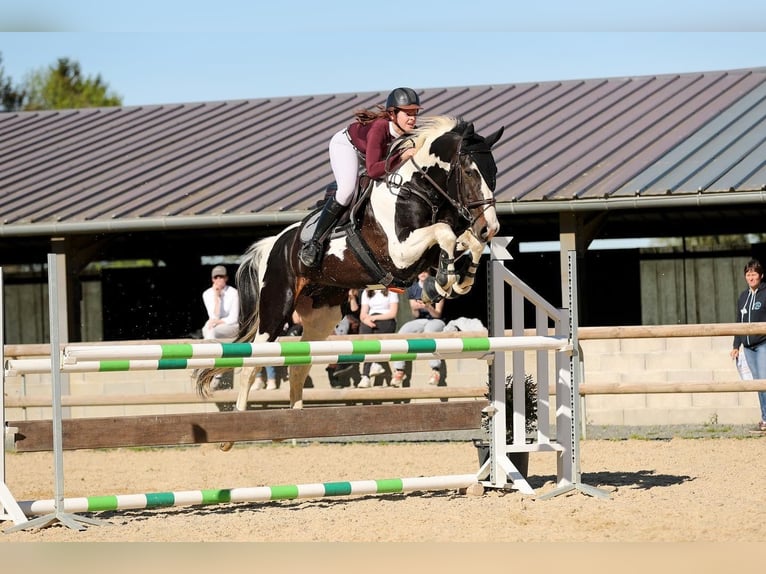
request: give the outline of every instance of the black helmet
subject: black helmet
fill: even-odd
[[[386,101],[386,109],[401,108],[413,108],[420,109],[420,100],[418,94],[413,89],[405,87],[399,87],[390,92]]]

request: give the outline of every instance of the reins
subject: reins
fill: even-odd
[[[460,216],[468,222],[470,228],[479,216],[473,217],[470,210],[482,207],[487,208],[495,205],[497,200],[493,197],[489,199],[482,198],[478,200],[462,203],[452,197],[427,173],[427,169],[419,165],[413,157],[409,159],[418,171],[444,199],[452,205]],[[394,176],[399,175],[395,172],[389,172],[387,159],[387,182],[390,187],[405,188],[431,206],[432,214],[432,223],[436,223],[436,215],[440,206],[435,204],[430,197],[410,184],[404,184],[392,181]],[[457,164],[462,156],[472,156],[472,152],[464,152],[460,148],[451,162],[447,177],[447,184],[455,173],[457,194],[462,187],[462,173]]]

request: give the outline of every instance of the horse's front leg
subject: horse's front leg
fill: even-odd
[[[452,290],[457,278],[455,270],[455,256],[457,239],[454,233],[450,227],[446,226],[435,226],[435,236],[440,249],[439,263],[435,279],[437,292],[443,297],[450,297]]]
[[[462,247],[470,252],[470,259],[467,265],[462,266],[458,265],[456,282],[453,286],[453,292],[457,295],[464,295],[470,291],[475,281],[475,275],[482,255],[484,250],[485,244],[477,239],[475,235],[469,231],[465,231],[457,240]]]
[[[438,223],[425,227],[413,230],[405,240],[401,242],[390,239],[394,236],[389,233],[389,255],[396,266],[401,269],[409,267],[418,262],[426,251],[436,243],[440,248],[439,266],[436,277],[436,290],[443,297],[449,297],[456,278],[454,262],[457,241],[457,237],[451,227],[445,223]]]

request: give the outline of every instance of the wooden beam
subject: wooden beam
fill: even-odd
[[[637,338],[702,337],[743,335],[766,334],[766,323],[715,323],[713,324],[658,325],[599,327],[579,327],[577,337],[581,340],[603,340]]]
[[[611,383],[606,382],[594,383],[586,383],[579,386],[579,395],[607,395],[640,394],[691,393],[743,392],[760,391],[766,391],[766,379],[742,380],[698,382],[654,381]]]
[[[295,409],[270,409],[249,411],[169,415],[67,419],[62,421],[63,448],[68,450],[146,446],[160,446],[226,442],[294,439],[479,429],[481,422],[481,412],[488,402],[484,400],[443,403],[427,403],[396,405],[350,406]],[[13,443],[17,452],[52,451],[52,421],[10,421],[7,426],[16,429]]]
[[[474,398],[484,397],[488,390],[484,387],[462,387],[431,386],[422,388],[402,387],[404,388],[376,387],[365,389],[348,388],[344,389],[304,389],[304,404],[349,404],[376,401],[395,401],[427,399]],[[106,406],[139,405],[196,404],[213,404],[231,402],[236,402],[238,394],[237,390],[216,391],[210,398],[204,398],[193,392],[99,395],[62,395],[62,406]],[[286,384],[280,390],[251,390],[247,403],[262,405],[289,405],[289,393]],[[51,395],[9,396],[5,398],[5,408],[51,407],[52,401]]]

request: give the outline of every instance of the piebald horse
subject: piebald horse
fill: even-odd
[[[484,138],[475,131],[472,123],[445,116],[420,117],[418,129],[393,141],[391,153],[405,146],[415,146],[416,152],[412,158],[388,173],[384,180],[373,181],[359,201],[353,204],[344,222],[330,235],[320,267],[310,270],[300,263],[297,254],[303,239],[310,237],[318,212],[287,228],[277,235],[255,242],[244,255],[236,276],[236,283],[240,298],[240,327],[236,342],[275,341],[295,310],[301,316],[303,327],[302,341],[324,341],[332,332],[340,317],[340,303],[346,299],[348,288],[409,287],[423,269],[436,269],[436,297],[454,297],[469,292],[484,246],[499,230],[494,197],[497,169],[491,150],[502,134],[503,128]],[[302,409],[302,390],[311,365],[290,367],[290,407]],[[211,380],[221,369],[205,369],[197,375],[197,390],[204,396],[209,395]],[[241,384],[236,405],[237,410],[246,410],[248,397],[257,369],[253,369],[249,378]],[[228,451],[230,443],[221,446]]]

